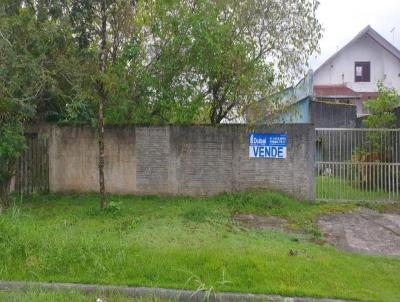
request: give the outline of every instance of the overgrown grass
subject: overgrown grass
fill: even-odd
[[[334,177],[330,177],[320,176],[316,178],[317,186],[316,192],[317,198],[331,200],[343,200],[366,201],[389,201],[391,200],[396,201],[400,201],[400,195],[393,194],[393,188],[391,188],[392,193],[390,195],[387,191],[381,190],[376,190],[369,188],[361,189],[354,186],[348,181],[341,180],[340,178]]]
[[[195,290],[200,287],[206,290],[279,294],[287,296],[307,296],[382,301],[396,301],[400,295],[400,260],[357,255],[341,252],[332,247],[318,245],[309,240],[310,236],[319,236],[312,222],[320,214],[345,212],[355,208],[355,204],[312,203],[300,202],[277,193],[249,192],[238,194],[225,194],[208,198],[119,196],[110,196],[109,200],[118,205],[112,211],[100,212],[98,197],[94,195],[59,195],[39,196],[19,202],[7,213],[0,218],[0,279],[107,284],[191,289]],[[292,227],[306,229],[307,235],[245,229],[232,220],[234,213],[250,213],[262,215],[272,215],[288,219]]]

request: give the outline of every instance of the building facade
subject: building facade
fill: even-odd
[[[380,80],[386,87],[395,88],[400,94],[400,51],[369,26],[366,26],[358,35],[321,65],[314,73],[314,97],[321,101],[331,101],[335,102],[356,105],[358,117],[368,114],[363,105],[365,101],[376,98],[377,94],[377,85]]]

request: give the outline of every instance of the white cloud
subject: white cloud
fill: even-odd
[[[400,48],[400,0],[320,0],[320,6],[317,13],[318,17],[324,28],[324,32],[323,37],[320,42],[321,54],[310,59],[311,68],[315,69],[340,48],[342,47],[367,25],[371,25],[374,29],[393,44],[393,33],[390,32],[393,27],[396,27],[395,34],[395,46]]]

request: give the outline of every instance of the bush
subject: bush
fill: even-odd
[[[400,104],[400,98],[395,89],[386,88],[381,81],[378,85],[378,95],[377,99],[366,102],[366,108],[371,113],[364,121],[364,127],[369,128],[378,129],[382,128],[389,129],[396,127],[396,117],[394,111],[396,107]],[[392,163],[396,161],[394,150],[394,139],[382,139],[382,133],[379,131],[372,131],[367,133],[365,143],[354,152],[352,160],[356,162],[369,163]],[[353,185],[369,190],[374,190],[385,189],[388,183],[397,182],[397,177],[386,168],[375,165],[356,165],[353,169],[354,180]]]

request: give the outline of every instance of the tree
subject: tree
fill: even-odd
[[[319,1],[232,0],[172,1],[147,0],[139,3],[136,22],[136,33],[137,43],[131,44],[134,55],[128,63],[129,69],[138,71],[131,74],[141,74],[141,79],[135,78],[132,82],[136,88],[131,98],[121,107],[129,113],[129,107],[142,108],[137,104],[147,103],[146,109],[150,122],[179,123],[195,122],[217,124],[223,121],[246,117],[250,111],[258,111],[253,107],[273,109],[275,105],[269,96],[287,83],[301,74],[309,57],[318,47],[318,41],[321,36],[321,27],[314,14]]]
[[[9,1],[5,1],[0,9],[1,13],[0,34],[3,49],[2,63],[4,84],[13,98],[29,99],[35,107],[36,111],[35,120],[40,121],[59,121],[64,119],[66,115],[66,105],[77,97],[76,84],[81,82],[85,64],[85,60],[78,55],[73,44],[72,34],[68,19],[59,12],[61,8],[57,5],[58,1]]]
[[[108,67],[114,65],[121,50],[121,45],[132,37],[132,32],[136,1],[134,0],[73,0],[71,11],[71,21],[78,38],[80,49],[83,51],[88,49],[97,53],[98,59],[98,74],[95,78],[95,83],[98,96],[98,134],[99,156],[99,187],[101,199],[101,208],[104,209],[107,204],[105,192],[105,180],[104,176],[105,156],[104,133],[104,107],[108,102],[110,91],[114,84],[109,80],[113,77],[108,77],[107,72]]]
[[[10,181],[14,174],[16,161],[25,147],[25,141],[23,133],[23,123],[29,119],[44,119],[52,114],[51,112],[62,111],[62,103],[69,99],[68,91],[71,86],[66,61],[73,62],[65,59],[65,53],[68,49],[68,35],[60,23],[46,22],[40,22],[34,9],[25,5],[24,1],[4,1],[0,7],[0,197],[3,207],[8,207]]]
[[[21,134],[21,125],[26,119],[85,122],[97,119],[99,154],[99,184],[102,209],[106,206],[104,170],[104,123],[208,123],[215,124],[239,118],[250,120],[256,112],[267,109],[272,111],[276,106],[269,96],[300,75],[310,54],[316,50],[321,28],[315,16],[318,0],[290,0],[286,1],[266,0],[167,0],[145,0],[137,2],[133,0],[5,0],[0,3],[0,82],[0,97],[3,104],[7,104],[7,116],[12,118],[5,120],[3,135],[10,137],[11,121],[17,122],[15,133]]]
[[[1,103],[0,110],[1,113],[0,118],[0,214],[2,209],[9,207],[9,197],[11,180],[15,173],[15,165],[17,160],[25,148],[25,139],[23,133],[22,121],[23,119],[23,114],[21,114],[20,109],[14,110],[17,108],[10,108],[16,106],[16,104],[9,103],[3,100]]]
[[[400,105],[400,98],[395,89],[385,87],[382,82],[378,82],[378,97],[365,103],[366,108],[371,114],[363,121],[364,127],[372,129],[388,129],[396,127],[396,117],[394,110]],[[369,163],[373,162],[390,163],[396,160],[396,141],[392,136],[392,132],[380,130],[372,130],[367,132],[365,143],[356,149],[354,156],[354,160]],[[359,172],[354,174],[359,178],[357,184],[362,185],[371,189],[379,189],[383,187],[389,182],[393,180],[397,182],[398,178],[392,171],[383,169],[377,165],[356,166]]]
[[[130,40],[135,1],[112,0],[83,1],[79,0],[65,1],[19,0],[21,1],[4,0],[0,5],[1,22],[0,33],[1,61],[0,70],[2,113],[6,113],[5,104],[10,104],[7,114],[11,120],[2,121],[3,150],[9,150],[5,143],[15,141],[15,159],[19,154],[17,146],[21,145],[17,136],[23,137],[22,123],[28,119],[58,121],[72,119],[76,121],[82,119],[86,122],[92,120],[93,106],[89,105],[94,99],[98,105],[99,150],[99,173],[102,208],[106,206],[104,176],[104,128],[103,109],[114,86],[112,82],[115,78],[107,73],[109,67],[115,63],[126,39]],[[29,116],[21,113],[28,104],[32,110]],[[10,121],[15,121],[16,125],[11,126]],[[9,132],[14,126],[15,132]]]
[[[378,82],[378,97],[374,100],[367,101],[365,104],[365,108],[370,112],[370,115],[366,117],[363,123],[366,128],[380,129],[385,128],[396,128],[396,116],[394,111],[400,104],[400,97],[394,88],[386,88],[382,82]],[[384,138],[380,132],[373,131],[367,133],[367,141],[368,145],[364,149],[364,157],[368,158],[366,160],[375,161],[370,158],[375,158],[375,160],[384,161],[390,161],[394,160],[389,155],[393,154],[390,149],[394,147],[390,143],[386,142]]]
[[[364,120],[364,124],[366,128],[396,128],[396,116],[394,111],[400,104],[400,97],[394,88],[386,88],[381,81],[378,84],[378,95],[377,99],[371,100],[366,102],[365,107],[371,114]]]

